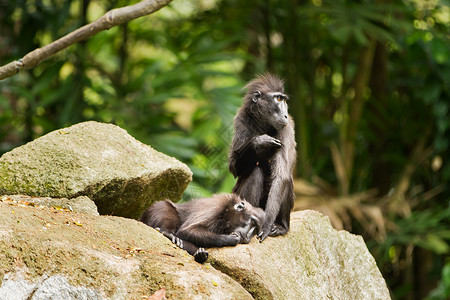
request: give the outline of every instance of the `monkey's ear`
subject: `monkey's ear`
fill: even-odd
[[[261,96],[261,92],[259,91],[255,91],[253,94],[252,101],[256,103]]]
[[[234,205],[234,209],[239,212],[243,211],[245,208],[245,204],[244,202],[240,202]]]

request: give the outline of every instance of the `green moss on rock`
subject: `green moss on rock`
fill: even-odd
[[[158,152],[133,138],[124,130],[114,125],[90,121],[54,131],[29,143],[4,154],[0,159],[0,194],[23,194],[33,196],[64,198],[72,198],[84,195],[95,201],[101,214],[112,214],[134,218],[138,218],[144,209],[154,202],[168,198],[177,202],[192,178],[192,173],[186,165],[173,158]]]
[[[107,216],[94,216],[63,211],[56,211],[18,206],[0,202],[0,275],[0,287],[5,274],[16,275],[30,283],[37,282],[43,276],[64,276],[70,285],[84,287],[97,291],[106,298],[119,299],[140,299],[144,296],[149,296],[162,288],[166,289],[167,299],[190,299],[207,295],[214,299],[251,299],[250,295],[238,284],[229,277],[214,269],[197,263],[184,251],[173,246],[171,242],[153,229],[138,221],[124,218]],[[218,286],[212,285],[212,281],[217,282]]]
[[[262,244],[255,240],[247,245],[239,245],[232,248],[214,249],[210,250],[210,260],[212,265],[236,280],[257,299],[387,299],[391,299],[385,282],[362,238],[344,231],[337,231],[332,228],[329,219],[314,211],[303,211],[291,214],[291,230],[287,235],[273,238],[268,238]]]

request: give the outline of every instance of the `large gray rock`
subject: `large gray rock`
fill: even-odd
[[[0,159],[0,194],[22,194],[33,196],[64,198],[74,198],[82,195],[87,196],[95,202],[100,213],[137,218],[147,206],[156,201],[168,198],[177,202],[192,178],[192,173],[186,165],[173,158],[158,152],[133,138],[124,130],[114,125],[90,121],[54,131],[29,143],[4,154]]]
[[[333,229],[328,218],[315,211],[308,211],[291,213],[291,230],[286,236],[267,239],[261,244],[256,241],[248,245],[239,245],[233,248],[214,249],[210,251],[211,263],[213,267],[227,274],[238,282],[257,299],[372,299],[390,299],[389,291],[373,257],[369,252],[361,236],[357,236],[345,231],[338,231]]]
[[[11,203],[0,202],[0,300],[19,299],[145,299],[165,287],[167,299],[245,299],[252,299],[249,293],[233,279],[208,265],[197,264],[185,251],[173,246],[169,240],[150,227],[136,220],[110,216],[94,216],[62,210],[58,211]]]
[[[369,299],[391,299],[386,284],[361,237],[333,229],[327,218],[316,212],[310,211],[292,213],[291,230],[287,236],[267,239],[261,244],[255,238],[250,244],[218,249],[209,249],[210,255],[209,263],[199,265],[187,253],[172,245],[170,241],[151,228],[135,220],[109,216],[94,216],[62,210],[54,210],[0,201],[0,299],[48,299],[66,299],[68,294],[77,299],[143,299],[164,288],[168,299]]]

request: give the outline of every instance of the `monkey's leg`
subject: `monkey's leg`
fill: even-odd
[[[209,255],[207,251],[204,248],[196,246],[196,245],[185,240],[183,240],[183,245],[182,249],[186,250],[189,254],[191,254],[198,263],[204,263],[207,259]]]
[[[254,206],[261,207],[264,209],[265,202],[264,195],[267,195],[267,191],[264,187],[264,174],[262,168],[256,167],[247,178],[239,178],[232,192],[238,195],[247,201]]]
[[[198,247],[192,243],[191,243],[180,238],[169,232],[165,231],[160,231],[163,235],[169,239],[176,245],[180,248],[186,251],[191,255],[194,256],[195,261],[199,262],[200,263],[204,263],[207,259],[209,255],[207,251],[203,248]]]
[[[284,201],[281,205],[279,213],[270,231],[269,236],[274,237],[274,236],[285,235],[289,231],[290,227],[290,212],[292,209],[292,205],[289,203],[293,203],[294,199],[293,192],[292,194],[289,188],[285,190],[288,192],[284,195],[283,194],[284,199],[286,199],[289,201]],[[292,197],[292,200],[290,200],[290,197]]]
[[[238,244],[240,240],[239,235],[235,233],[227,234],[218,234],[208,230],[202,226],[190,226],[192,227],[185,228],[181,227],[176,234],[185,241],[188,241],[196,245],[203,247],[217,247],[234,246]]]
[[[294,201],[293,186],[292,178],[274,178],[268,197],[265,211],[266,213],[266,220],[258,237],[261,243],[268,235],[272,236],[283,235],[287,233],[289,229],[290,216],[290,212],[293,206]]]

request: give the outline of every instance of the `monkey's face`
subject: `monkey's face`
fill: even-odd
[[[280,130],[284,128],[288,123],[288,107],[287,103],[288,97],[284,94],[280,92],[263,92],[258,90],[253,93],[252,101],[254,102],[254,105],[258,105],[258,109],[262,118],[271,126],[276,130]]]
[[[257,234],[261,229],[261,227],[265,220],[265,214],[264,210],[258,207],[255,207],[246,201],[240,201],[234,205],[233,210],[233,215],[230,219],[230,225],[229,231],[233,232],[238,234],[240,238],[240,243],[249,243],[253,236]]]

